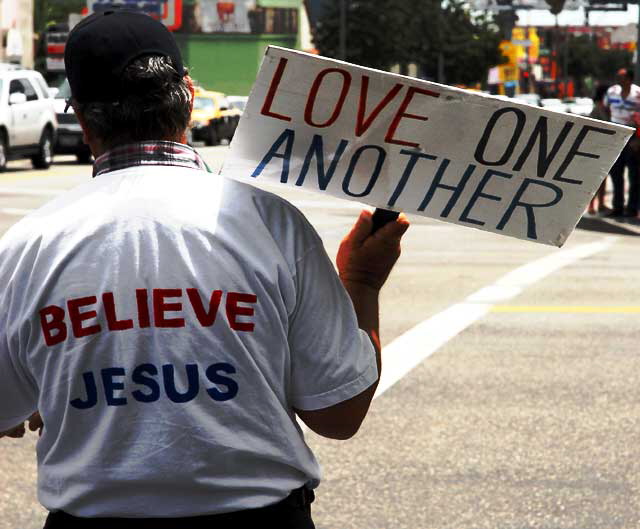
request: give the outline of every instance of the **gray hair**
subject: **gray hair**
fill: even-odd
[[[174,68],[170,57],[158,56],[146,56],[132,62],[123,72],[122,83],[126,88],[125,95],[116,102],[97,102],[79,103],[74,100],[74,108],[81,114],[88,129],[108,148],[126,143],[177,138],[185,131],[190,121],[191,101],[191,94],[185,77],[181,77]]]

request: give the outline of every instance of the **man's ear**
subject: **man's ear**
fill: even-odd
[[[189,114],[191,116],[193,109],[195,95],[195,91],[193,81],[189,75],[186,75],[184,78],[190,95],[190,99]],[[182,134],[179,140],[179,142],[184,144],[188,144],[187,135],[189,124],[186,130]]]
[[[72,102],[72,107],[80,125],[83,133],[83,141],[86,145],[90,145],[90,139],[89,134],[84,117],[78,110]]]
[[[186,75],[184,79],[187,85],[190,95],[190,113],[192,113],[193,109],[195,94],[195,90],[192,78],[188,75]]]
[[[94,135],[88,127],[82,113],[78,111],[76,105],[72,102],[73,108],[83,133],[83,142],[88,145],[94,157],[97,158],[106,151],[100,139],[94,136]]]

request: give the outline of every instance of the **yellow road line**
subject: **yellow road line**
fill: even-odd
[[[640,313],[640,306],[550,306],[521,306],[497,305],[491,308],[491,312],[510,313],[604,313]]]

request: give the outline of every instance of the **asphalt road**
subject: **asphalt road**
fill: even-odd
[[[329,441],[310,433],[307,440],[322,464],[325,477],[312,508],[318,529],[615,529],[640,527],[640,408],[639,404],[640,276],[638,227],[586,219],[561,250],[414,217],[400,261],[382,292],[381,335],[385,347],[419,324],[455,307],[448,324],[455,326],[469,296],[521,266],[553,254],[566,255],[591,243],[604,243],[585,258],[572,260],[536,280],[538,263],[518,275],[526,286],[501,297],[495,287],[482,293],[494,293],[487,310],[430,355],[376,400],[358,436],[346,442]],[[34,434],[28,440],[0,440],[0,529],[37,529],[46,517],[35,496]],[[0,178],[0,235],[28,210],[46,202],[56,190],[69,188],[89,177],[91,167],[62,163],[45,172],[30,171],[28,164],[15,162]],[[331,256],[358,213],[356,205],[288,190],[285,195],[302,209],[321,234]],[[394,351],[387,364],[402,363],[414,350],[421,350],[445,325],[434,325]],[[220,147],[200,150],[214,167],[219,166],[226,148]]]

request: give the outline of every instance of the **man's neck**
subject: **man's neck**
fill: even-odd
[[[170,166],[209,171],[205,163],[195,150],[187,145],[177,142],[164,140],[160,141],[137,142],[118,145],[108,150],[95,160],[93,168],[93,175],[97,176],[108,172],[142,166]]]
[[[100,138],[89,136],[85,134],[84,140],[88,144],[93,155],[96,159],[105,153],[121,145],[114,145],[108,146],[103,143]],[[187,141],[186,131],[181,134],[174,137],[166,138],[160,138],[152,141],[169,141],[179,143],[188,144]],[[133,141],[128,143],[138,143]]]

